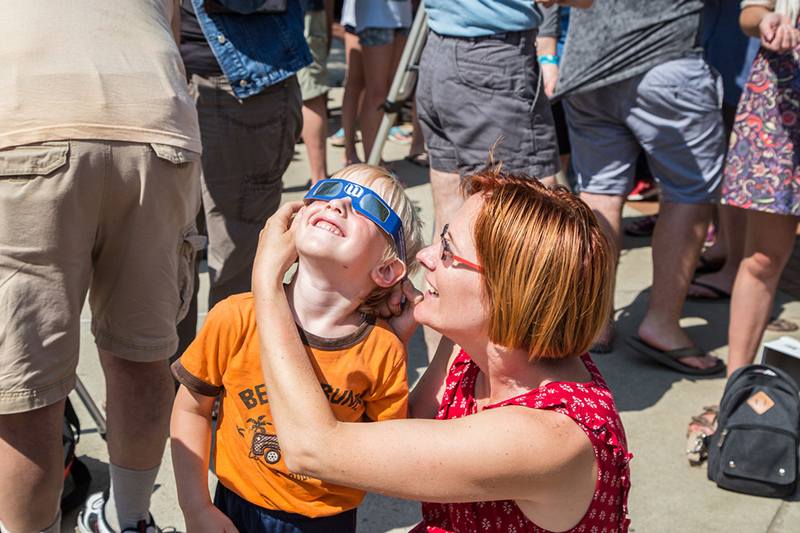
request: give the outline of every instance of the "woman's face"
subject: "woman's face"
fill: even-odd
[[[485,335],[485,327],[488,317],[487,305],[480,272],[475,269],[448,256],[443,257],[444,244],[439,242],[421,250],[416,257],[426,270],[425,276],[424,299],[414,310],[415,319],[420,323],[430,327],[460,344],[459,338],[469,339],[468,335]],[[445,235],[451,253],[473,263],[478,263],[473,239],[475,219],[483,206],[483,195],[472,195],[450,222]]]

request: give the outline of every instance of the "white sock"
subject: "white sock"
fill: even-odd
[[[44,529],[41,533],[60,533],[60,525],[62,517],[61,509],[59,511],[56,518],[53,524],[51,524],[48,528]],[[0,533],[10,533],[10,531],[5,528],[0,521]]]
[[[149,512],[150,500],[154,487],[159,467],[144,471],[131,470],[119,467],[109,463],[110,486],[109,497],[105,505],[104,511],[106,520],[111,528],[119,532],[129,528],[135,528],[140,520],[149,521]]]

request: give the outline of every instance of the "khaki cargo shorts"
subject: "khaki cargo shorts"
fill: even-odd
[[[169,358],[177,348],[176,324],[186,312],[192,292],[194,255],[204,242],[195,229],[195,218],[200,206],[199,154],[166,145],[103,141],[57,141],[0,150],[0,414],[23,412],[48,405],[66,396],[74,386],[80,339],[80,315],[88,291],[92,318],[91,327],[97,346],[129,361],[152,362]]]

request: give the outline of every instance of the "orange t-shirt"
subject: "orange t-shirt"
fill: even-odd
[[[292,473],[285,466],[272,422],[262,371],[252,293],[231,296],[217,305],[208,314],[199,335],[173,367],[176,378],[189,389],[201,395],[212,396],[222,393],[216,431],[216,442],[213,452],[216,474],[223,485],[248,501],[263,507],[314,517],[329,516],[355,508],[363,500],[364,492]],[[300,330],[301,337],[317,376],[338,420],[352,422],[406,418],[408,391],[405,348],[386,323],[379,319],[367,319],[354,334],[334,339],[322,338]]]

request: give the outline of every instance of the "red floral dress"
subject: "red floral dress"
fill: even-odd
[[[586,432],[592,442],[598,462],[598,483],[594,499],[582,521],[568,533],[612,533],[628,531],[627,498],[630,485],[629,462],[632,456],[628,454],[625,433],[610,391],[587,353],[581,358],[592,376],[592,381],[585,384],[561,382],[551,383],[525,394],[485,408],[494,408],[510,405],[519,405],[537,409],[553,410],[570,417]],[[469,533],[487,532],[520,533],[547,533],[530,521],[512,500],[466,503],[422,503],[423,522],[416,526],[411,533],[444,533],[448,532]],[[437,419],[454,419],[477,413],[477,407],[474,397],[475,380],[480,370],[463,350],[455,360],[447,377],[446,390]]]

